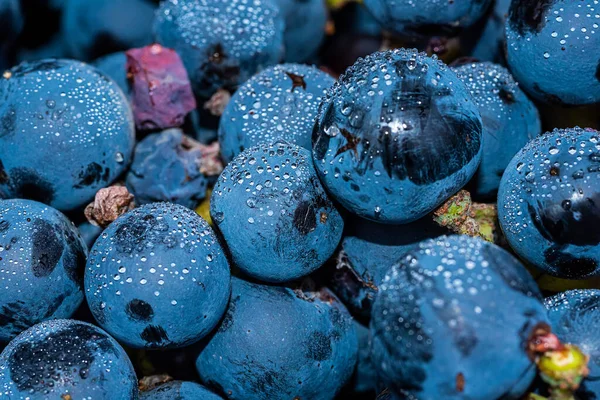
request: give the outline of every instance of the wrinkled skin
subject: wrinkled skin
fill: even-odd
[[[128,165],[134,143],[134,132],[131,110],[125,97],[117,85],[98,70],[83,63],[67,60],[47,59],[30,63],[23,63],[7,72],[0,80],[0,194],[0,198],[28,198],[45,203],[62,211],[72,210],[85,205],[91,201],[97,191],[113,182]]]
[[[325,95],[326,91],[335,82],[333,78],[315,67],[297,64],[283,64],[268,68],[254,76],[237,90],[226,108],[219,125],[219,139],[222,155],[225,161],[229,162],[245,149],[263,142],[270,142],[280,139],[296,144],[307,149],[311,149],[311,139],[319,105]]]
[[[211,392],[199,384],[192,382],[172,381],[167,383],[163,384],[156,388],[147,392],[141,394],[140,400],[221,400],[221,397]]]
[[[561,105],[580,105],[600,102],[600,60],[597,50],[600,46],[600,34],[593,24],[597,24],[598,9],[594,2],[573,0],[525,0],[512,2],[506,27],[506,39],[507,61],[513,74],[523,89],[536,98],[550,104]]]
[[[166,201],[192,208],[199,204],[206,194],[208,180],[205,175],[200,172],[201,152],[199,148],[188,148],[182,131],[178,129],[170,129],[165,131],[149,135],[136,145],[132,165],[126,177],[126,186],[134,193],[137,204],[145,204],[160,201]]]
[[[434,0],[409,1],[405,0],[365,0],[365,5],[377,20],[387,29],[402,35],[416,36],[427,36],[439,34],[452,34],[460,28],[469,27],[482,16],[493,0],[462,0],[458,1]]]
[[[247,7],[247,2],[240,0],[168,0],[162,2],[154,20],[154,31],[157,42],[176,51],[181,57],[187,69],[196,96],[207,99],[220,87],[232,91],[256,73],[267,66],[277,64],[283,56],[284,52],[283,38],[284,20],[274,0],[257,0]]]
[[[136,128],[143,131],[152,131],[176,128],[182,125],[187,114],[196,109],[196,102],[186,70],[179,56],[174,50],[166,48],[158,44],[154,44],[141,48],[137,48],[126,51],[127,61],[127,73],[131,86],[131,99]]]
[[[9,400],[83,399],[108,400],[113,399],[138,400],[137,379],[131,363],[122,347],[104,331],[88,323],[72,320],[59,319],[43,322],[34,326],[20,335],[11,342],[0,355],[0,392]]]
[[[351,212],[362,217],[383,223],[402,224],[417,220],[433,210],[468,182],[477,169],[481,156],[482,121],[478,109],[465,86],[454,73],[440,61],[413,50],[401,49],[375,53],[358,61],[343,74],[330,90],[321,105],[313,134],[313,157],[316,168],[324,185],[332,196]]]
[[[448,231],[441,227],[430,218],[426,217],[412,223],[403,225],[385,225],[358,218],[347,219],[347,234],[342,240],[340,250],[337,256],[337,266],[330,282],[331,287],[347,306],[354,312],[364,317],[370,317],[371,308],[379,286],[388,269],[404,256],[409,250],[422,240],[433,238],[444,234]]]
[[[23,331],[37,323],[48,319],[69,318],[77,309],[83,300],[82,276],[87,254],[87,248],[75,226],[62,214],[53,208],[34,201],[16,199],[14,200],[0,200],[0,270],[0,284],[2,291],[0,298],[0,342],[7,342]]]
[[[285,282],[307,275],[322,265],[333,253],[341,238],[343,227],[343,220],[324,190],[313,167],[309,151],[287,142],[278,141],[272,144],[263,143],[246,150],[228,164],[215,185],[211,199],[210,214],[223,236],[236,266],[251,276],[266,282]]]
[[[600,290],[592,289],[585,290],[573,290],[558,294],[545,300],[545,304],[548,311],[548,315],[553,331],[561,341],[579,346],[582,351],[591,357],[588,366],[590,370],[589,374],[583,382],[576,394],[578,400],[595,400],[600,398],[600,339],[597,334],[600,327]]]
[[[598,144],[600,133],[591,129],[572,128],[563,130],[556,129],[532,140],[514,157],[503,175],[498,195],[498,213],[499,221],[507,241],[515,252],[526,261],[554,276],[571,279],[582,279],[599,275],[600,249],[600,187],[597,182],[600,169],[600,156]]]
[[[152,31],[152,24],[156,7],[151,2],[144,0],[64,0],[62,19],[61,23],[63,40],[71,56],[81,60],[92,60],[98,57],[115,52],[148,45],[153,42]]]
[[[310,399],[317,400],[332,399],[351,375],[355,365],[357,354],[357,338],[351,318],[344,306],[326,288],[319,292],[310,292],[274,286],[254,284],[234,278],[232,282],[232,297],[226,314],[217,331],[199,355],[196,365],[202,381],[208,386],[216,388],[230,399]]]
[[[518,399],[525,391],[535,376],[535,366],[527,353],[527,341],[538,328],[547,328],[547,317],[539,290],[525,268],[507,252],[496,246],[482,240],[465,236],[448,236],[423,242],[402,260],[389,269],[373,306],[370,330],[372,339],[371,358],[382,380],[394,394],[401,398],[403,393],[419,400],[450,399]]]
[[[132,93],[132,88],[127,76],[127,57],[125,52],[118,52],[100,58],[94,61],[93,65],[116,82],[130,100]],[[194,109],[187,117],[183,128],[185,132],[201,142],[206,144],[216,140],[217,136],[216,130],[211,130],[204,127],[201,123],[200,113],[204,110]]]
[[[85,276],[86,297],[91,311],[98,323],[120,341],[134,348],[176,348],[192,344],[208,334],[218,323],[225,310],[229,296],[230,276],[227,260],[213,232],[206,222],[189,209],[170,203],[152,203],[138,208],[120,217],[107,228],[93,246],[88,259]]]
[[[538,111],[535,106],[519,88],[517,83],[506,69],[495,64],[485,63],[470,63],[454,68],[459,78],[465,83],[480,111],[483,124],[483,144],[482,159],[470,191],[473,197],[485,201],[494,201],[496,196],[502,175],[506,167],[516,153],[531,139],[541,134],[541,124]]]

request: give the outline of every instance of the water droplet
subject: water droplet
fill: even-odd
[[[580,179],[584,178],[584,171],[582,170],[578,170],[573,173],[572,176],[575,179]]]
[[[529,182],[533,182],[535,179],[535,173],[531,171],[525,175],[525,180]]]
[[[222,212],[216,212],[213,218],[215,221],[215,222],[219,223],[223,221],[224,219],[224,213]]]

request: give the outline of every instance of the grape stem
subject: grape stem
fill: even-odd
[[[563,344],[550,330],[548,326],[542,326],[536,332],[529,341],[529,350],[538,368],[538,373],[541,378],[548,386],[549,397],[542,396],[535,394],[530,394],[528,400],[576,400],[574,394],[579,387],[582,381],[589,373],[588,365],[589,357],[580,350],[577,346],[570,344]]]
[[[565,391],[557,390],[555,391],[551,391],[549,396],[547,397],[532,393],[531,392],[525,400],[577,400],[574,395],[571,391]]]
[[[504,240],[501,230],[498,225],[497,210],[494,204],[477,203],[472,201],[469,191],[461,190],[449,199],[433,213],[433,218],[436,223],[456,233],[481,238],[492,243],[501,244]]]
[[[531,393],[527,395],[527,397],[523,400],[547,400],[547,397],[546,397],[532,393]]]
[[[168,382],[173,381],[172,377],[166,374],[159,374],[157,375],[145,376],[138,381],[138,389],[142,392],[152,391],[151,390]]]

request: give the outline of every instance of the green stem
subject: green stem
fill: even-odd
[[[497,243],[501,241],[501,232],[498,226],[496,205],[492,204],[477,203],[473,202],[469,192],[465,190],[461,190],[449,199],[433,213],[433,219],[440,225],[456,233],[476,237],[480,237],[485,240],[490,242]]]
[[[574,396],[573,391],[569,390],[564,390],[557,388],[551,388],[550,391],[550,395],[547,400],[576,400]]]
[[[549,399],[545,397],[537,394],[531,393],[529,393],[526,399],[523,400],[547,400]]]
[[[539,375],[548,386],[549,395],[548,400],[575,400],[574,394],[578,389],[582,381],[589,373],[588,364],[589,360],[589,356],[585,354],[575,345],[561,343],[557,336],[551,333],[548,326],[542,326],[529,342],[529,348],[537,366]]]
[[[559,394],[552,393],[549,397],[547,397],[532,393],[529,393],[527,397],[523,400],[576,400],[572,393],[568,392],[563,392]]]

